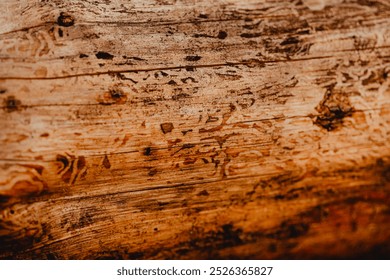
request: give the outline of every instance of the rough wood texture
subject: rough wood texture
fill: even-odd
[[[84,0],[2,0],[0,22],[0,258],[71,259],[123,258],[128,259],[258,258],[390,258],[390,2],[386,0],[241,0],[131,0],[100,1]]]

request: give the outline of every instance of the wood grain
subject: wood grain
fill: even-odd
[[[390,251],[390,4],[387,0],[274,0],[247,1],[231,0],[206,1],[202,0],[64,1],[7,0],[0,3],[0,71],[0,259],[329,259],[389,259]]]

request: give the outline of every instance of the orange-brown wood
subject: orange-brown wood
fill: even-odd
[[[212,1],[170,0],[62,1],[9,0],[0,2],[0,144],[0,259],[167,259],[237,259],[390,258],[390,2],[382,0],[340,0],[254,1],[224,0]]]

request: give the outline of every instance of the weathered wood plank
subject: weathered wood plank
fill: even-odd
[[[59,258],[63,259],[110,258],[184,258],[388,258],[390,254],[390,88],[390,4],[386,1],[316,1],[109,1],[10,1],[0,2],[0,9],[9,11],[0,17],[0,223],[0,258]]]
[[[382,77],[390,69],[384,64],[376,65],[370,62],[364,66],[354,66],[352,70],[347,66],[337,67],[333,64],[323,63],[318,68],[328,67],[337,68],[330,75],[328,70],[321,70],[311,77],[310,72],[317,71],[313,66],[290,63],[281,66],[277,65],[260,68],[215,68],[198,70],[195,74],[184,70],[156,71],[151,79],[150,73],[134,74],[128,78],[138,81],[137,84],[119,77],[106,76],[97,78],[72,78],[68,87],[61,87],[63,81],[34,81],[23,83],[15,81],[7,81],[2,84],[8,90],[3,99],[3,109],[1,113],[7,121],[2,124],[2,142],[11,146],[0,154],[0,158],[6,159],[5,153],[13,158],[34,159],[35,154],[27,151],[34,148],[43,152],[48,161],[61,151],[73,153],[81,147],[84,155],[97,154],[96,150],[104,153],[137,151],[146,148],[149,137],[153,136],[153,146],[160,148],[203,142],[206,137],[209,142],[219,142],[211,136],[222,137],[236,133],[254,133],[267,139],[275,128],[263,126],[270,122],[280,122],[280,128],[284,127],[283,121],[298,123],[289,128],[297,131],[314,130],[311,136],[324,134],[314,123],[319,113],[317,107],[331,86],[336,97],[341,92],[348,97],[343,102],[349,104],[346,109],[354,110],[353,118],[348,117],[344,120],[351,123],[344,126],[364,128],[368,126],[373,130],[389,122],[385,112],[389,106],[388,95],[388,81]],[[34,136],[23,133],[33,114],[35,119]],[[173,127],[169,133],[160,127],[165,123],[172,123]],[[15,155],[9,141],[21,140],[24,146],[14,145]],[[89,137],[84,137],[90,130],[97,131]],[[161,111],[161,107],[169,111],[169,115]],[[257,141],[258,137],[254,139],[249,138],[248,141]],[[201,77],[197,81],[193,75]],[[384,133],[379,130],[373,134]],[[100,86],[97,81],[104,81]],[[50,137],[55,132],[56,138]],[[35,138],[43,140],[37,142]]]
[[[322,174],[314,171],[303,174],[295,172],[284,173],[267,180],[261,178],[224,180],[213,183],[192,184],[137,192],[119,193],[108,195],[66,199],[62,198],[29,204],[14,204],[11,208],[4,209],[3,214],[12,223],[6,223],[14,234],[13,239],[21,241],[7,243],[5,250],[22,247],[29,248],[28,256],[38,256],[45,259],[50,252],[61,258],[99,257],[125,254],[127,248],[128,257],[157,257],[184,258],[200,256],[227,257],[239,247],[263,243],[259,248],[253,248],[248,251],[259,256],[290,257],[296,252],[296,257],[321,256],[337,257],[337,252],[331,252],[326,246],[313,253],[309,248],[302,250],[298,246],[306,247],[314,243],[324,244],[317,240],[319,236],[326,239],[324,243],[337,245],[342,237],[347,243],[339,247],[352,248],[351,257],[360,250],[353,245],[358,242],[365,246],[385,242],[389,237],[387,212],[389,200],[389,191],[382,186],[388,179],[384,165],[389,161],[375,163],[358,169],[342,170]],[[83,250],[72,249],[83,243]],[[59,248],[64,246],[71,249],[63,251]],[[227,252],[216,250],[226,248]],[[39,219],[44,214],[44,220]],[[241,255],[246,257],[248,252]],[[371,227],[368,232],[366,226]]]
[[[69,19],[69,24],[54,24],[59,20],[58,10],[67,5],[53,3],[54,7],[42,12],[41,4],[33,3],[24,8],[31,12],[37,11],[45,16],[35,27],[1,35],[3,54],[2,63],[5,71],[1,72],[0,77],[29,78],[37,77],[46,78],[73,76],[122,71],[129,71],[211,65],[225,65],[231,63],[244,64],[255,61],[263,62],[315,57],[329,57],[340,51],[343,57],[343,51],[369,48],[371,50],[389,46],[389,31],[388,31],[390,8],[384,4],[377,2],[372,7],[351,2],[328,7],[326,14],[319,15],[302,4],[294,5],[283,2],[268,4],[254,1],[244,4],[239,2],[221,3],[221,12],[230,20],[226,21],[211,13],[211,23],[207,12],[216,8],[209,2],[204,13],[201,8],[195,10],[192,2],[184,1],[181,6],[176,4],[169,7],[170,12],[166,13],[167,5],[157,6],[149,10],[140,19],[133,22],[128,19],[138,10],[131,3],[123,6],[129,12],[117,13],[118,3],[107,5],[104,9],[84,7],[75,7],[73,12],[66,12],[65,19]],[[22,68],[24,75],[20,75],[17,68]],[[164,22],[163,12],[170,21]],[[172,18],[178,23],[172,26]],[[145,6],[138,3],[141,10]],[[95,18],[103,14],[103,19]],[[208,18],[203,19],[202,14]]]

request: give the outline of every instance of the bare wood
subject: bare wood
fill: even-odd
[[[0,19],[0,145],[0,258],[50,258],[73,259],[120,258],[172,258],[177,259],[216,258],[388,258],[390,254],[390,135],[390,5],[385,1],[232,1],[124,1],[100,2],[79,1],[79,5],[71,5],[66,1],[14,1],[0,2],[0,9],[8,11]]]

